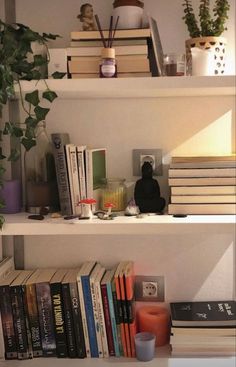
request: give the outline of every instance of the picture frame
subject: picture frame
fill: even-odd
[[[153,49],[154,53],[155,60],[156,66],[157,76],[164,76],[164,55],[162,46],[159,32],[156,20],[150,16],[148,16],[148,21],[150,29]]]

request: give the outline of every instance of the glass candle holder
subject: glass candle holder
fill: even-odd
[[[164,55],[164,70],[165,76],[184,76],[185,74],[185,54],[180,54],[171,53]]]
[[[126,192],[125,179],[115,178],[113,179],[107,179],[102,189],[101,198],[101,209],[103,210],[107,210],[106,205],[108,203],[112,203],[113,205],[112,211],[121,211],[125,210],[126,204]]]
[[[109,48],[103,48],[101,53],[100,72],[100,78],[116,78],[117,76],[117,68],[115,56],[115,49],[111,48],[107,47]]]

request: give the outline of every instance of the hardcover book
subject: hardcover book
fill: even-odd
[[[43,356],[48,357],[56,357],[56,344],[54,328],[53,315],[52,302],[50,288],[50,281],[57,269],[41,269],[35,283],[37,299],[39,320],[41,334],[42,348],[43,352]]]
[[[105,279],[107,290],[108,302],[110,315],[112,332],[113,339],[115,352],[116,357],[120,357],[119,339],[118,338],[117,328],[115,312],[114,304],[113,300],[112,287],[112,282],[114,277],[115,269],[108,271]]]
[[[199,327],[220,326],[236,326],[236,301],[228,301],[189,302],[170,303],[172,324],[174,326],[195,326]]]
[[[129,326],[129,316],[128,312],[129,312],[125,289],[125,272],[129,262],[124,262],[123,265],[120,270],[119,275],[120,288],[121,300],[123,316],[124,328],[125,332],[125,336],[127,351],[127,356],[130,357],[132,356],[131,347],[130,333]]]
[[[0,279],[2,279],[6,277],[9,273],[15,269],[13,257],[5,257],[0,263]],[[1,318],[1,311],[0,314],[0,358],[4,358],[4,342],[2,325]]]
[[[42,349],[40,329],[38,314],[37,298],[36,293],[35,282],[38,276],[40,271],[37,270],[24,282],[23,287],[24,301],[26,313],[26,317],[28,328],[29,328],[28,343],[32,345],[33,357],[39,357],[43,355]]]
[[[105,273],[105,268],[101,267],[99,272],[96,277],[94,283],[95,294],[97,302],[97,308],[99,328],[102,343],[103,355],[105,358],[109,357],[109,353],[107,339],[106,328],[104,315],[103,308],[103,304],[101,290],[101,282],[103,277]]]
[[[27,359],[32,358],[30,347],[32,347],[28,345],[28,338],[26,320],[25,313],[26,315],[24,304],[22,288],[23,286],[23,282],[28,279],[32,272],[33,271],[22,270],[18,277],[11,283],[10,288],[11,299],[12,307],[13,318],[15,330],[16,341],[17,347],[17,351],[18,359]]]
[[[63,301],[65,320],[65,324],[67,340],[68,354],[70,358],[76,358],[77,356],[77,352],[75,334],[73,317],[72,312],[72,308],[70,292],[70,285],[67,279],[64,277],[62,281],[62,289]]]
[[[10,285],[19,275],[21,271],[12,271],[4,278],[0,279],[0,300],[1,298],[0,306],[2,326],[3,334],[5,349],[5,359],[17,359],[17,348],[16,337],[14,327],[14,322],[13,318],[11,298],[10,289]]]
[[[127,265],[125,269],[124,276],[125,293],[127,312],[128,318],[129,334],[130,338],[131,354],[132,357],[135,357],[135,347],[134,338],[137,331],[136,325],[135,310],[134,289],[134,264],[131,260]]]
[[[103,348],[101,334],[100,324],[98,307],[98,303],[99,301],[96,294],[95,289],[95,281],[100,272],[102,267],[101,266],[100,264],[96,264],[90,276],[90,285],[91,295],[92,299],[93,311],[95,326],[96,334],[98,349],[99,357],[103,357],[104,356],[103,352]]]
[[[74,324],[75,340],[76,344],[77,356],[80,358],[85,358],[86,356],[86,352],[84,336],[82,320],[80,303],[77,284],[77,275],[79,270],[77,269],[74,269],[70,270],[65,278],[65,281],[68,281],[70,290],[70,295],[72,308],[73,326]]]
[[[52,300],[52,304],[54,320],[54,326],[56,345],[56,353],[58,358],[63,358],[68,356],[67,343],[66,333],[64,309],[62,291],[62,287],[61,283],[67,272],[67,269],[58,269],[53,276],[50,282],[50,287]]]
[[[91,357],[99,357],[98,347],[97,342],[95,324],[93,310],[92,300],[90,288],[90,283],[89,278],[94,267],[95,267],[96,263],[97,262],[90,261],[92,262],[87,262],[83,265],[78,274],[78,279],[79,277],[82,285],[83,299],[85,312],[87,323],[88,334],[89,338],[89,342],[91,354]],[[80,287],[79,290],[80,292]]]
[[[110,314],[109,303],[107,291],[106,279],[107,279],[109,275],[109,271],[106,271],[106,272],[101,282],[101,290],[103,305],[103,309],[105,321],[106,329],[107,340],[109,353],[110,356],[115,356],[115,349],[113,336],[112,331],[111,315]]]
[[[64,146],[69,143],[69,135],[67,134],[55,133],[51,135],[53,146],[53,150],[55,162],[57,178],[58,188],[59,194],[60,204],[62,215],[72,215],[72,208],[71,203],[69,183],[68,176],[66,161],[65,151]]]
[[[113,302],[115,315],[116,324],[118,341],[119,346],[119,350],[120,356],[123,356],[124,354],[122,343],[121,334],[121,326],[120,324],[122,321],[120,313],[120,301],[118,301],[116,291],[116,285],[115,276],[114,276],[111,283],[112,291]]]
[[[150,29],[149,28],[145,28],[141,29],[119,29],[116,31],[115,38],[116,39],[145,38],[150,37],[151,33]],[[94,40],[99,39],[100,41],[101,37],[99,31],[75,31],[71,32],[71,40]],[[103,30],[104,38],[108,39],[109,35],[109,31],[107,30]]]

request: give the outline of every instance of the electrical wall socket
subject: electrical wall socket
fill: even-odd
[[[135,297],[136,301],[140,301],[145,302],[145,301],[150,302],[156,301],[160,302],[164,302],[164,276],[136,276],[135,283]]]
[[[148,162],[152,165],[153,169],[153,172],[154,176],[161,176],[162,174],[162,150],[160,149],[134,149],[133,152],[133,176],[141,176],[141,169],[144,162]]]

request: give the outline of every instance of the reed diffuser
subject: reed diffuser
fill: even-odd
[[[115,56],[115,49],[113,48],[112,47],[119,19],[119,17],[117,17],[114,29],[113,31],[113,16],[111,16],[110,21],[110,23],[108,35],[108,39],[106,41],[101,27],[101,26],[98,15],[95,15],[95,19],[100,33],[103,46],[101,53],[101,57],[100,68],[99,72],[100,78],[116,78],[117,76],[117,66]]]

